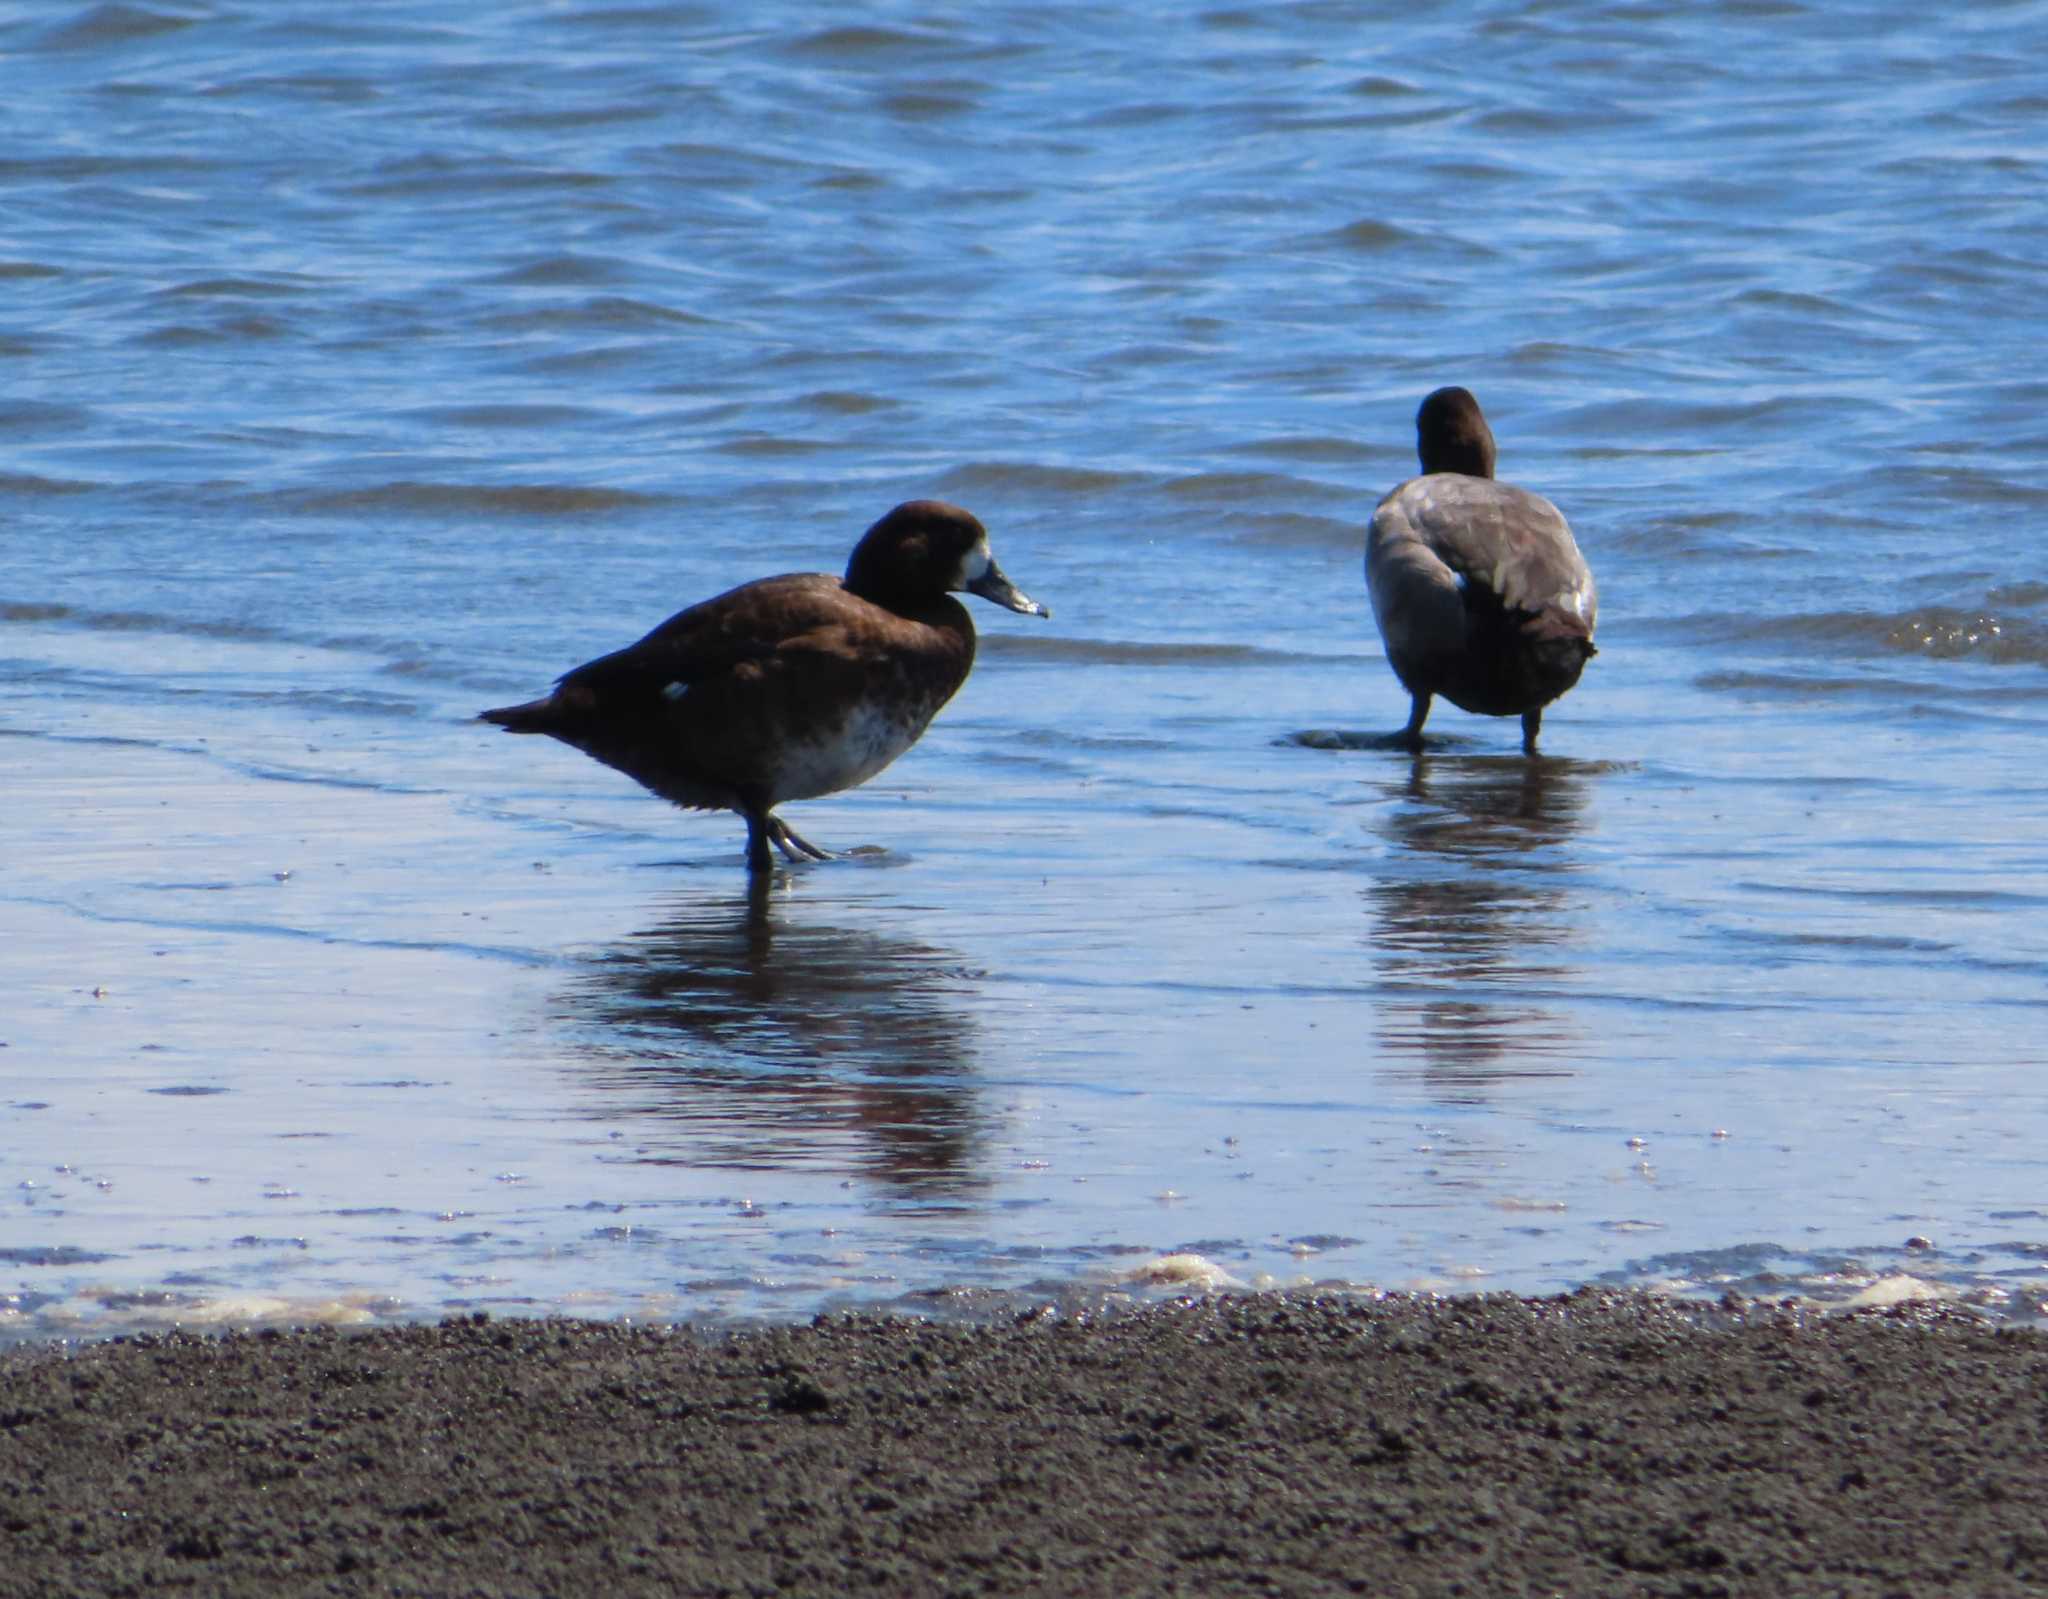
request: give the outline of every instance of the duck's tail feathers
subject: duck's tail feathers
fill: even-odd
[[[542,734],[551,732],[556,724],[557,705],[553,695],[519,705],[483,710],[476,719],[498,725],[511,733]]]

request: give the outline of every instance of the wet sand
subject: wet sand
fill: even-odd
[[[374,1331],[145,1338],[0,1355],[0,1592],[43,1595],[775,1593],[1997,1594],[2048,1585],[2047,1339],[1920,1312],[1810,1319],[1777,1309],[1706,1313],[1585,1291],[1564,1299],[1349,1303],[1273,1297],[1174,1305],[1093,1322],[1042,1316],[977,1328],[858,1318],[721,1336],[590,1323],[474,1320]]]

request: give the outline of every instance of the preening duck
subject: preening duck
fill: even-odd
[[[1594,650],[1597,587],[1563,516],[1548,499],[1494,479],[1495,441],[1475,398],[1464,388],[1446,387],[1427,395],[1416,416],[1421,474],[1396,486],[1376,507],[1368,534],[1365,567],[1374,613],[1391,666],[1411,697],[1411,717],[1396,739],[1416,750],[1435,694],[1476,715],[1521,715],[1524,752],[1535,753],[1543,709],[1575,685]]]

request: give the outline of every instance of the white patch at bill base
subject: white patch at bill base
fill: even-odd
[[[959,575],[952,588],[956,590],[963,590],[982,578],[994,564],[991,550],[986,539],[981,539],[963,558]]]

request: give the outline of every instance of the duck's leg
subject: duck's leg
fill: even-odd
[[[1405,727],[1394,738],[1395,743],[1410,750],[1419,752],[1423,748],[1422,729],[1432,705],[1432,695],[1428,692],[1412,692],[1411,697],[1411,714]]]
[[[1523,737],[1523,750],[1526,755],[1535,755],[1537,751],[1537,742],[1543,710],[1539,707],[1523,713],[1522,719]]]
[[[741,812],[748,829],[746,862],[750,873],[765,873],[772,869],[773,857],[769,848],[770,828],[775,819],[765,812],[746,809]]]
[[[834,859],[831,853],[812,844],[797,834],[780,818],[771,813],[766,818],[767,836],[790,861],[800,861],[804,856],[821,861]]]

